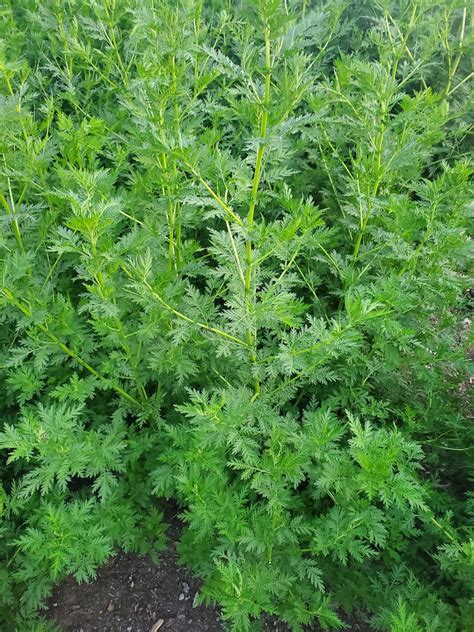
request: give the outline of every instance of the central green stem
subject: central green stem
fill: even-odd
[[[270,32],[269,26],[265,25],[264,35],[265,39],[265,87],[260,126],[260,140],[256,155],[255,167],[247,221],[249,234],[246,244],[246,259],[247,267],[245,279],[245,294],[247,303],[249,308],[254,305],[256,296],[255,288],[252,284],[253,260],[253,247],[251,234],[254,224],[254,218],[258,192],[261,178],[262,167],[268,126],[268,111],[270,99],[271,79],[271,65]],[[250,358],[253,365],[256,363],[256,359],[257,338],[256,333],[250,327],[247,332],[246,340],[250,350]],[[259,395],[260,391],[260,383],[257,375],[255,377],[255,395]]]

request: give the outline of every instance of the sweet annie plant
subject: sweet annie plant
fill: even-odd
[[[1,449],[0,608],[8,629],[33,630],[32,614],[43,604],[54,583],[70,573],[83,582],[116,550],[157,551],[164,543],[160,498],[178,501],[186,527],[180,545],[181,558],[204,579],[199,600],[218,603],[234,632],[253,630],[264,613],[276,615],[296,630],[315,619],[328,628],[341,626],[339,608],[371,613],[374,628],[396,632],[468,630],[472,618],[473,545],[469,538],[471,426],[465,420],[466,341],[461,325],[468,287],[469,107],[472,14],[464,0],[209,1],[121,0],[6,0],[1,7],[0,317]]]

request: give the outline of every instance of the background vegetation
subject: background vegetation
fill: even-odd
[[[374,627],[395,632],[468,630],[472,620],[473,541],[469,537],[472,429],[466,418],[466,334],[461,326],[468,304],[468,205],[471,198],[469,156],[472,13],[464,0],[201,1],[125,0],[3,0],[0,4],[0,209],[0,448],[0,603],[5,629],[33,630],[32,616],[58,580],[69,574],[86,581],[115,550],[158,551],[164,541],[160,498],[177,500],[186,526],[180,547],[182,559],[205,580],[200,599],[219,603],[234,632],[250,631],[263,612],[276,614],[296,629],[313,620],[338,627],[337,607],[370,611]]]

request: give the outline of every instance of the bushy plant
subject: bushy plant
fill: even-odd
[[[3,3],[1,28],[0,299],[1,450],[0,608],[8,628],[21,630],[58,580],[70,573],[81,581],[93,578],[96,567],[117,550],[157,551],[164,542],[160,498],[178,500],[186,527],[180,545],[181,558],[204,579],[199,600],[218,603],[235,632],[252,630],[264,612],[278,616],[296,630],[316,619],[329,628],[341,626],[337,607],[371,612],[373,626],[398,632],[468,630],[472,616],[473,545],[469,535],[472,430],[466,419],[466,335],[461,326],[468,288],[469,144],[472,13],[464,1],[398,1],[166,0],[21,0]]]

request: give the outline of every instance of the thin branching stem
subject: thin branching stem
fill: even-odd
[[[15,297],[11,291],[7,287],[2,287],[1,292],[11,304],[21,311],[25,315],[32,320],[32,323],[66,354],[77,362],[81,366],[97,378],[109,384],[113,390],[114,390],[128,401],[140,407],[140,402],[127,392],[108,378],[102,375],[93,367],[89,363],[82,359],[78,353],[62,342],[54,333],[49,330],[47,324],[40,322],[35,322],[33,313],[25,303]]]
[[[182,320],[194,324],[200,328],[218,335],[239,345],[247,348],[247,342],[220,329],[198,321],[184,314],[167,303],[145,278],[140,278],[140,283],[143,284],[150,293],[163,307]],[[125,273],[129,278],[134,279],[134,275],[122,262],[121,267]]]
[[[13,233],[16,241],[21,252],[24,254],[25,250],[18,221],[16,217],[15,208],[13,201],[13,199],[10,195],[12,205],[11,209],[4,195],[0,191],[0,202],[4,208],[6,213],[11,219]]]

